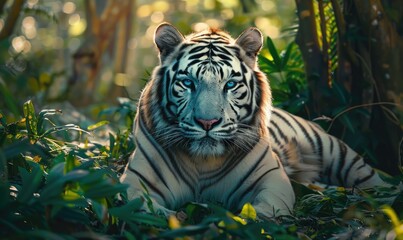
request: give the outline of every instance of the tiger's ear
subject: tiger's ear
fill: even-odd
[[[154,41],[160,53],[160,59],[162,63],[164,59],[164,58],[168,56],[171,52],[172,53],[176,46],[178,46],[184,39],[183,35],[174,27],[171,24],[167,23],[161,23],[157,28],[155,32],[154,39]]]
[[[236,44],[237,44],[245,51],[247,58],[248,58],[246,63],[253,68],[254,67],[256,63],[256,59],[257,55],[261,49],[263,44],[263,37],[261,32],[257,28],[251,27],[244,31],[236,40]]]

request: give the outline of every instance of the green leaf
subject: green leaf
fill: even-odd
[[[40,239],[55,240],[59,240],[74,239],[74,238],[67,236],[63,236],[59,234],[53,233],[54,232],[43,230],[37,229],[35,230],[29,231],[22,234],[21,239]],[[18,240],[18,237],[17,238]]]
[[[69,182],[78,182],[89,175],[89,172],[85,170],[75,170],[71,171],[64,175],[61,175],[55,179],[55,176],[51,177],[55,181],[49,181],[49,177],[48,179],[48,183],[44,188],[41,193],[41,201],[49,201],[56,197],[61,197],[61,195],[64,191],[65,184]],[[54,173],[51,173],[53,176],[56,171],[59,172],[60,170],[60,166],[65,166],[61,164],[60,163]]]
[[[36,138],[38,135],[37,122],[38,124],[37,119],[35,113],[35,109],[33,104],[31,100],[28,100],[28,101],[24,103],[23,108],[24,112],[24,116],[26,120],[26,126],[31,143],[35,143],[36,142]]]
[[[291,183],[294,191],[297,198],[301,198],[306,195],[311,194],[315,194],[316,192],[310,188],[309,188],[303,184],[300,183],[294,180],[291,180]]]
[[[126,204],[122,206],[118,207],[111,208],[109,209],[109,213],[114,216],[120,218],[124,220],[127,219],[129,219],[134,212],[138,212],[141,208],[143,206],[144,202],[142,198],[137,198],[130,201]]]
[[[53,127],[47,130],[42,134],[41,133],[41,137],[44,137],[52,133],[54,133],[62,131],[67,131],[74,130],[80,132],[82,132],[90,134],[90,133],[82,129],[77,125],[73,124],[67,124],[65,125]]]
[[[87,190],[85,192],[85,196],[89,198],[99,198],[111,196],[111,197],[119,193],[127,191],[128,185],[119,183],[113,184],[110,183],[105,180],[102,182],[92,186]]]
[[[154,215],[143,213],[138,212],[133,214],[132,214],[129,220],[140,224],[152,225],[157,227],[166,228],[169,226],[165,217],[154,216]]]
[[[109,124],[109,121],[103,120],[105,121],[101,121],[95,124],[88,126],[88,131],[91,131],[96,129],[102,126]]]
[[[56,182],[60,177],[64,175],[64,171],[65,165],[64,159],[63,157],[63,162],[61,162],[57,164],[53,167],[51,168],[47,177],[47,182],[52,183],[52,182]],[[64,153],[61,155],[64,156]]]
[[[177,238],[182,237],[195,235],[199,234],[203,234],[205,232],[209,229],[209,226],[203,225],[189,225],[191,226],[186,226],[179,228],[171,230],[164,232],[159,235],[160,238]]]
[[[115,144],[115,140],[116,142],[114,135],[111,133],[109,133],[109,149],[110,147],[109,151],[112,153],[114,152]]]
[[[44,120],[48,119],[46,117],[50,115],[60,114],[61,112],[61,110],[51,109],[45,109],[39,112],[41,113],[38,114],[37,123],[38,131],[38,135],[42,135],[44,130]]]
[[[273,58],[273,61],[278,71],[281,71],[282,69],[282,62],[277,50],[272,40],[268,35],[267,38],[267,47],[269,51],[269,52]]]
[[[71,153],[69,153],[69,156],[68,154],[65,160],[65,164],[64,173],[66,173],[72,171],[75,167],[79,166],[79,163],[75,156]]]
[[[260,56],[258,57],[260,61],[261,62],[268,65],[270,73],[271,72],[276,72],[277,70],[277,68],[274,62],[271,60],[262,55],[258,55]]]
[[[107,205],[105,199],[103,199],[102,203],[101,203],[97,201],[90,201],[91,206],[98,218],[101,222],[106,218],[107,214]]]
[[[33,198],[33,194],[38,191],[43,176],[43,172],[39,164],[32,162],[28,162],[31,168],[30,172],[25,169],[20,167],[19,170],[21,175],[22,181],[22,188],[18,194],[17,198],[20,202],[24,203],[28,203]]]
[[[292,41],[287,47],[281,60],[281,69],[283,69],[287,66],[291,53],[292,52],[295,45],[294,41],[293,43]]]

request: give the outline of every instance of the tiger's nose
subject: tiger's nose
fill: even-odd
[[[208,131],[209,130],[221,120],[217,119],[201,119],[197,118],[195,119],[198,124],[202,126],[204,130]]]

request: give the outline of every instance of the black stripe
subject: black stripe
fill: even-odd
[[[346,160],[347,147],[339,140],[338,139],[339,148],[340,146],[339,158],[339,162],[336,173],[337,173],[337,179],[340,185],[343,186],[344,186],[344,184],[342,176],[342,170],[345,164]]]
[[[241,94],[238,98],[238,100],[242,100],[249,94],[247,93],[249,92],[245,91],[242,93]],[[234,91],[235,91],[241,87],[240,85],[238,88],[233,90]]]
[[[262,178],[271,172],[280,168],[280,164],[277,161],[277,167],[275,167],[271,169],[268,170],[259,176],[260,177],[256,179],[253,184],[252,184],[240,194],[240,196],[239,201],[244,198],[244,196],[251,192],[261,180]],[[234,203],[231,203],[231,208],[235,208]],[[289,209],[287,205],[285,204],[287,207]],[[236,188],[237,189],[240,187]]]
[[[351,161],[346,171],[345,172],[344,179],[344,183],[348,182],[347,181],[348,176],[349,178],[349,173],[352,168],[361,158],[361,156],[357,154]]]
[[[166,152],[162,150],[160,146],[154,139],[151,135],[152,134],[147,134],[148,132],[142,120],[142,113],[140,113],[140,120],[139,118],[140,126],[141,130],[145,133],[144,135],[146,136],[150,143],[152,143],[154,147],[158,152],[160,156],[173,174],[175,178],[178,182],[182,182],[180,181],[179,181],[178,177],[183,180],[188,187],[194,192],[194,188],[192,184],[186,179],[182,173],[182,169],[180,169],[173,157],[169,152]]]
[[[189,55],[188,60],[192,60],[196,59],[197,61],[195,62],[200,61],[199,59],[205,55],[207,54],[203,52],[202,53],[198,53],[190,56]],[[191,65],[193,64],[188,64]]]
[[[238,181],[237,185],[230,190],[231,194],[229,194],[230,198],[229,200],[228,198],[228,203],[231,203],[232,201],[231,199],[235,196],[234,192],[238,191],[242,184],[244,184],[245,180],[251,176],[252,172],[254,172],[259,164],[261,164],[261,163],[266,156],[269,151],[269,148],[268,145],[263,153],[257,160],[249,169],[246,174],[244,174],[242,178]],[[230,204],[227,204],[227,206],[230,206]],[[270,153],[271,155],[271,152]]]
[[[330,155],[334,154],[333,153],[334,144],[333,141],[334,141],[332,137],[329,135],[328,135],[330,142]]]
[[[282,198],[279,198],[283,203],[286,207],[289,213],[291,214],[292,212],[291,208],[293,207],[290,208],[290,206],[288,206]]]
[[[155,193],[159,195],[163,200],[165,204],[165,206],[167,202],[165,197],[163,193],[153,184],[144,176],[136,170],[134,169],[133,169],[129,164],[128,169],[135,174],[140,178],[139,181],[141,180],[145,185]]]
[[[331,178],[332,174],[331,174],[333,166],[333,165],[335,161],[336,160],[332,159],[330,166],[326,168],[323,175],[326,177],[327,177],[327,184],[329,184],[329,186],[332,182]]]
[[[168,190],[169,189],[168,185],[161,172],[160,169],[158,169],[152,161],[152,159],[147,153],[144,149],[142,145],[137,141],[136,142],[137,148],[142,152],[145,158],[153,170],[155,174],[165,186]]]
[[[239,120],[239,116],[238,113],[232,104],[229,104],[231,108],[237,117],[238,121]]]
[[[313,140],[306,129],[298,120],[299,119],[294,118],[294,116],[290,115],[289,116],[290,118],[294,120],[294,121],[298,126],[301,130],[306,138],[307,138],[309,143],[310,143],[312,147],[314,152],[316,152],[315,145],[314,141]]]
[[[361,179],[357,179],[354,183],[354,186],[357,186],[363,183],[371,178],[375,175],[375,173],[374,169],[372,169],[370,175],[369,175],[366,177]]]
[[[362,165],[357,168],[357,171],[361,169],[362,168],[364,168],[367,164],[364,162]]]
[[[257,99],[258,97],[257,102],[258,104],[262,104],[260,102],[260,97],[262,97],[258,95],[260,95],[259,92],[256,94],[255,92],[255,81],[257,81],[257,78],[255,74],[252,74],[252,79],[250,81],[246,82],[249,87],[250,92],[250,96],[253,100],[256,97]],[[249,86],[248,84],[249,82]],[[257,95],[255,96],[255,94]],[[251,101],[250,99],[249,101]]]
[[[189,50],[188,54],[192,54],[196,52],[201,51],[207,47],[205,46],[197,46],[195,47],[190,50]]]
[[[170,160],[171,158],[171,162],[175,170],[174,173],[177,173],[179,176],[184,182],[191,190],[194,194],[195,192],[194,184],[191,184],[188,179],[184,176],[182,172],[184,172],[178,165],[176,161],[174,159],[171,153],[170,152],[166,152]],[[189,176],[188,174],[187,176]]]
[[[273,128],[268,128],[269,130],[270,135],[271,135],[270,137],[275,140],[275,143],[280,147],[282,145],[280,141],[278,140],[277,136],[273,130],[271,129]]]
[[[207,179],[214,179],[214,181],[210,181],[210,184],[207,184],[201,187],[200,188],[200,193],[202,193],[206,189],[214,185],[225,177],[242,161],[247,154],[248,153],[243,152],[242,155],[236,154],[238,155],[233,155],[232,158],[228,159],[223,167],[220,168],[220,171],[217,172],[212,175],[209,175],[200,179],[200,182],[204,181]]]
[[[296,129],[292,126],[292,125],[289,120],[284,117],[285,116],[280,115],[280,114],[275,108],[272,112],[272,114],[276,115],[278,117],[284,121],[282,122],[284,122],[293,130],[296,135],[297,133]],[[298,120],[291,118],[295,121],[296,121]],[[291,117],[290,114],[289,116]],[[273,122],[272,120],[271,122]]]
[[[143,116],[142,111],[139,117],[139,123],[141,131],[143,132],[147,139],[153,146],[154,148],[158,153],[163,160],[166,166],[168,166],[170,172],[175,173],[174,169],[173,169],[171,164],[168,163],[172,162],[176,162],[175,161],[169,160],[167,160],[167,157],[165,153],[161,148],[160,146],[149,133],[143,121],[142,120]],[[176,174],[173,174],[177,182],[178,181],[179,183],[179,180]]]
[[[231,52],[227,50],[226,45],[225,47],[219,46],[217,46],[217,49],[224,54],[229,55],[231,55]]]
[[[283,142],[288,142],[288,138],[287,137],[284,133],[280,128],[276,122],[274,121],[273,120],[270,124],[270,126],[274,126],[272,127],[276,128],[277,132],[278,132],[280,137],[285,141]]]
[[[323,162],[323,144],[322,140],[320,136],[316,130],[312,125],[311,127],[313,132],[316,139],[317,147],[317,153],[319,156],[319,161],[322,162]]]

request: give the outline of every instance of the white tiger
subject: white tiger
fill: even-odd
[[[249,28],[235,40],[223,31],[212,29],[190,35],[185,37],[170,24],[165,23],[156,28],[155,41],[160,54],[160,65],[155,68],[151,79],[144,89],[139,100],[134,133],[137,148],[131,157],[121,181],[129,184],[128,199],[139,197],[147,190],[155,210],[167,216],[172,214],[187,202],[218,203],[232,211],[239,211],[245,203],[250,202],[261,217],[270,217],[292,213],[295,196],[285,169],[287,169],[289,176],[303,182],[322,182],[326,184],[364,187],[383,184],[383,182],[370,166],[366,165],[361,157],[340,140],[329,135],[313,123],[272,107],[271,94],[267,79],[257,66],[256,58],[262,46],[263,40],[261,32],[255,28]]]

